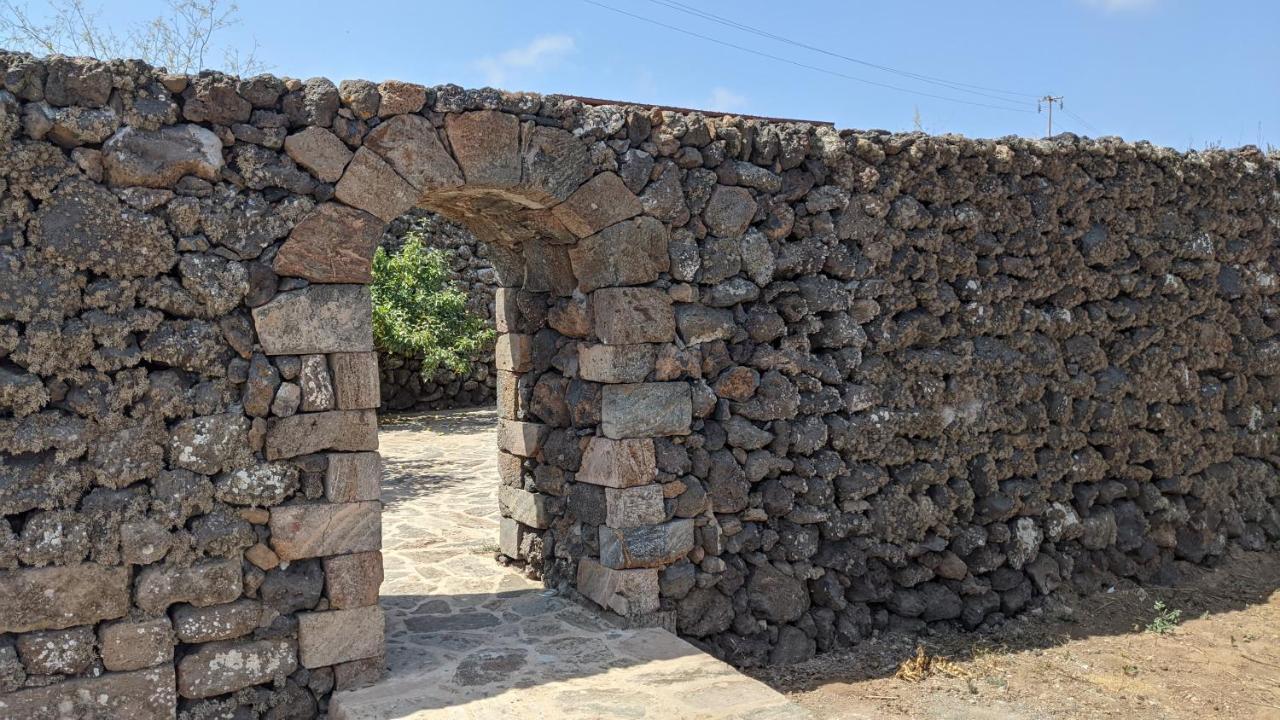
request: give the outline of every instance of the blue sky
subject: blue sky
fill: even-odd
[[[1112,134],[1181,148],[1280,142],[1280,6],[1275,0],[845,0],[682,0],[688,6],[834,53],[927,76],[1000,90],[994,99],[877,70],[696,17],[651,0],[595,0],[606,5],[705,36],[829,72],[802,68],[657,26],[578,0],[493,0],[362,3],[349,0],[241,0],[242,23],[221,37],[231,45],[259,44],[259,56],[277,74],[301,77],[396,79],[562,93],[776,116],[833,121],[841,127],[912,130],[917,114],[925,131],[985,137],[1044,134],[1045,116],[1036,113],[1036,95],[1061,94],[1071,115],[1055,114],[1055,127],[1091,135]],[[163,11],[163,0],[117,0],[106,4],[123,25]],[[1020,108],[1021,112],[968,105],[867,84],[831,72],[937,95]]]

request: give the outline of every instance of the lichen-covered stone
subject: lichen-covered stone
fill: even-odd
[[[162,612],[174,603],[185,602],[200,608],[233,601],[241,595],[243,584],[239,559],[211,559],[197,562],[189,566],[157,565],[148,566],[139,573],[135,583],[134,599],[139,608],[150,614]]]
[[[104,668],[110,671],[126,671],[137,670],[162,664],[171,664],[174,654],[174,639],[172,627],[168,618],[137,621],[125,620],[99,625],[98,638]]]
[[[288,676],[297,666],[297,651],[292,643],[284,640],[262,640],[246,642],[232,641],[206,644],[184,657],[177,665],[177,690],[183,698],[204,698],[220,695]]]
[[[173,239],[157,219],[121,205],[114,195],[99,186],[84,180],[72,180],[61,185],[50,200],[41,204],[29,232],[31,242],[52,258],[78,269],[90,269],[99,274],[115,278],[150,277],[167,271],[177,260]]]
[[[270,302],[252,311],[255,330],[267,355],[315,354],[334,352],[357,352],[373,350],[370,291],[364,285],[317,285],[278,295]]]

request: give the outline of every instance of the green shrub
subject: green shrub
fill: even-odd
[[[388,254],[382,247],[376,250],[373,260],[373,328],[375,341],[380,350],[400,355],[422,357],[422,374],[429,374],[442,367],[461,373],[466,371],[474,356],[492,345],[495,335],[484,319],[467,310],[465,293],[450,281],[447,259],[443,251],[424,247],[419,229],[411,229],[406,233],[404,246],[395,254]]]

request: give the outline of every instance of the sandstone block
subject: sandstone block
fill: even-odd
[[[257,628],[262,617],[262,605],[258,601],[250,599],[241,599],[233,602],[201,608],[189,605],[180,605],[172,609],[174,631],[178,639],[185,643],[205,643],[239,638],[249,634]]]
[[[352,151],[335,135],[331,131],[318,127],[309,127],[284,139],[284,149],[288,156],[322,182],[332,183],[337,182],[342,176],[344,169],[353,156]]]
[[[515,288],[499,287],[494,292],[494,320],[496,330],[500,333],[516,332],[521,327],[521,315],[517,300],[518,292]]]
[[[579,377],[585,380],[606,383],[631,383],[642,382],[653,370],[658,346],[650,344],[628,345],[596,345],[580,344],[578,348]]]
[[[534,238],[523,243],[524,275],[521,287],[525,291],[533,293],[551,292],[557,296],[568,296],[572,294],[577,282],[574,276],[566,247],[562,245],[549,243],[541,238]]]
[[[269,302],[252,310],[254,325],[264,352],[269,355],[281,355],[373,351],[372,306],[368,287],[363,285],[337,284],[333,285],[314,285],[298,290],[279,294]]]
[[[328,464],[324,481],[325,497],[330,503],[343,503],[378,500],[380,496],[381,482],[383,465],[380,454],[373,452],[362,453],[328,453]]]
[[[496,370],[496,401],[499,417],[513,420],[521,416],[526,410],[529,397],[529,390],[524,386],[528,381],[522,381],[522,377],[529,377],[502,370]]]
[[[499,551],[504,555],[513,559],[522,559],[521,542],[526,531],[520,523],[511,517],[501,517],[499,524]]]
[[[186,656],[179,662],[177,670],[177,685],[179,694],[186,698],[206,698],[285,678],[297,668],[297,654],[293,645],[286,640],[263,640],[246,642],[225,642],[206,644]]]
[[[623,345],[670,342],[675,339],[675,319],[670,297],[664,292],[653,288],[627,287],[623,288],[603,288],[594,292],[591,297],[595,318],[595,331],[601,342],[611,345]]]
[[[170,663],[152,668],[130,672],[107,673],[97,677],[70,680],[41,687],[31,688],[0,696],[0,717],[27,720],[101,719],[126,718],[130,720],[172,720],[177,703],[174,669]]]
[[[590,558],[582,558],[578,564],[576,589],[583,595],[606,609],[625,617],[630,617],[657,611],[659,607],[659,579],[657,570],[647,569],[618,570],[609,568]]]
[[[370,352],[362,353],[334,353],[329,356],[329,365],[332,372],[335,392],[335,406],[340,410],[375,409],[380,405],[380,386],[377,353]]]
[[[0,625],[0,632],[23,632],[46,629],[61,629],[124,616],[129,606],[129,569],[125,567],[109,567],[92,563],[73,565],[0,571]]]
[[[171,664],[173,659],[174,637],[169,618],[160,618],[155,620],[135,621],[124,620],[100,625],[98,635],[103,665],[109,671],[130,671],[154,666],[162,663]]]
[[[370,149],[362,147],[358,150],[335,188],[334,196],[342,202],[370,213],[380,218],[385,222],[389,222],[413,207],[417,203],[418,192],[384,160]]]
[[[462,174],[457,164],[444,147],[430,121],[420,115],[404,114],[392,118],[373,129],[364,139],[364,146],[381,156],[403,179],[407,181],[421,193],[426,191],[460,186],[463,182]]]
[[[600,564],[610,568],[619,569],[661,567],[683,558],[694,546],[694,520],[682,519],[660,524],[626,528],[599,527]]]
[[[427,94],[426,88],[422,85],[398,81],[385,81],[378,86],[380,101],[377,114],[384,118],[406,113],[416,113],[425,105]]]
[[[499,450],[497,463],[499,478],[502,484],[517,487],[522,485],[521,479],[523,464],[523,458]]]
[[[325,589],[331,609],[347,609],[377,604],[380,586],[383,579],[382,556],[380,552],[365,552],[323,558],[323,564],[325,579]]]
[[[236,558],[200,560],[189,566],[153,565],[142,569],[135,583],[135,604],[145,612],[153,614],[162,612],[175,603],[184,602],[199,607],[204,607],[231,602],[239,598],[243,590],[243,580],[240,560]]]
[[[644,485],[654,482],[657,473],[654,441],[650,438],[618,440],[597,436],[590,439],[582,458],[579,470],[576,476],[576,481],[614,488],[627,488]]]
[[[334,411],[300,414],[282,418],[272,418],[268,423],[266,442],[266,456],[270,461],[329,450],[351,452],[377,449],[377,426],[375,413],[370,410],[340,410]]]
[[[114,187],[138,186],[156,188],[172,188],[184,175],[193,175],[208,181],[216,181],[223,166],[222,143],[215,133],[198,125],[184,124],[152,130],[143,130],[129,126],[120,129],[104,144],[102,156],[103,169],[107,182]]]
[[[376,501],[350,503],[315,503],[280,506],[272,509],[270,523],[272,548],[282,560],[290,560],[379,550],[381,546],[381,503]]]
[[[298,613],[298,645],[299,657],[304,667],[315,668],[383,655],[385,651],[385,624],[383,610],[375,604],[366,607],[320,612]]]
[[[532,367],[532,337],[529,335],[513,333],[505,333],[498,336],[495,346],[495,362],[497,369],[519,373],[528,372]]]
[[[280,562],[278,555],[266,545],[261,543],[257,543],[249,548],[245,551],[245,559],[263,571],[269,571],[279,566]],[[267,514],[267,520],[269,523],[269,511]]]
[[[523,193],[550,207],[568,198],[595,170],[588,145],[563,129],[536,125],[526,129],[521,155],[523,163]]]
[[[383,221],[367,212],[333,202],[327,202],[317,206],[293,228],[288,238],[277,254],[272,267],[279,276],[300,277],[316,283],[353,284],[368,284],[371,280],[371,261],[385,225]]]
[[[312,412],[330,410],[334,407],[334,393],[326,356],[313,354],[303,356],[299,382],[302,392],[301,409],[305,412]]]
[[[638,215],[643,211],[640,199],[628,189],[620,177],[612,172],[605,172],[597,175],[585,183],[563,202],[553,208],[552,212],[559,221],[578,238],[585,238],[610,226]]]
[[[547,428],[544,424],[501,419],[498,425],[497,438],[499,450],[523,457],[532,457],[536,455],[547,432]]]
[[[338,691],[357,689],[371,686],[383,678],[386,674],[387,665],[385,655],[381,655],[373,657],[342,663],[332,666],[334,673],[334,689]]]
[[[538,529],[545,529],[550,526],[551,512],[548,506],[550,496],[537,493],[531,493],[519,488],[504,485],[499,488],[499,508],[503,517],[511,518],[524,525]]]
[[[611,528],[632,528],[660,523],[667,519],[664,505],[663,488],[659,483],[628,488],[605,488],[606,512],[606,525]]]
[[[611,385],[603,385],[601,410],[602,430],[606,436],[614,439],[687,435],[691,431],[692,415],[692,403],[689,385],[683,382],[666,382]]]
[[[641,285],[655,281],[661,272],[669,271],[668,231],[661,221],[648,217],[640,217],[612,225],[582,240],[568,251],[573,271],[578,280],[578,289],[585,293],[601,287]]]
[[[513,115],[495,111],[474,111],[446,117],[446,128],[452,149],[468,185],[482,185],[502,187],[511,187],[519,184],[521,177],[521,162],[519,152],[519,120]]]

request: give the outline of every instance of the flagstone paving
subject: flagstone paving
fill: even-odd
[[[385,574],[381,602],[387,613],[388,677],[370,688],[336,693],[330,706],[330,720],[423,720],[439,718],[685,718],[761,720],[801,720],[810,716],[783,696],[659,628],[625,629],[614,626],[590,610],[563,598],[495,561],[498,526],[494,410],[486,409],[397,416],[386,419],[379,437],[386,466],[383,489]]]

